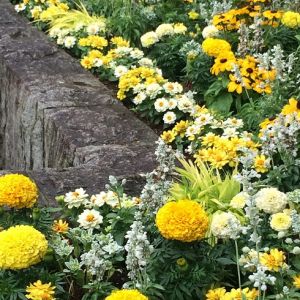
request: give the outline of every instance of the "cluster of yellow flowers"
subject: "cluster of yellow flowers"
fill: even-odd
[[[226,289],[223,287],[219,287],[221,288],[212,289],[207,292],[206,296],[206,300],[234,300],[243,299],[252,300],[256,300],[259,294],[258,290],[257,289],[253,289],[245,288],[241,290],[242,289],[236,289],[232,288],[230,292],[226,292]]]
[[[112,294],[106,297],[105,300],[148,300],[148,297],[147,297],[142,294],[137,290],[130,290],[122,289],[124,290],[114,291],[113,290]]]
[[[51,283],[48,283],[44,284],[39,280],[31,284],[26,288],[26,293],[27,291],[26,297],[27,299],[36,300],[55,300],[54,295],[55,291],[55,287],[52,286]]]
[[[167,203],[161,208],[159,210],[156,216],[156,224],[159,230],[163,237],[167,239],[178,240],[184,242],[190,242],[203,239],[205,236],[209,226],[209,219],[205,211],[200,204],[194,201],[190,200],[180,200],[176,202],[172,201]]]
[[[38,190],[36,184],[27,177],[23,175],[19,174],[9,174],[0,177],[0,206],[6,206],[19,209],[24,208],[29,208],[33,206],[36,202],[38,197]]]
[[[103,48],[108,46],[108,41],[103,37],[95,35],[91,35],[85,38],[81,38],[79,41],[78,45],[84,47],[91,47],[97,49],[103,49]]]
[[[137,67],[139,68],[132,69],[122,76],[121,77],[118,86],[119,90],[117,95],[118,99],[123,100],[126,98],[126,93],[128,92],[137,85],[142,83],[146,85],[146,86],[154,83],[161,84],[165,83],[164,79],[161,75],[157,73],[155,69],[146,67]]]
[[[230,31],[239,29],[241,25],[246,23],[251,24],[253,23],[253,19],[258,17],[262,18],[262,25],[266,25],[274,27],[277,27],[283,15],[283,11],[266,9],[268,10],[263,9],[263,7],[257,3],[255,4],[253,3],[238,9],[232,9],[224,13],[218,14],[213,17],[213,25],[215,26],[220,30],[225,30]]]
[[[252,56],[248,55],[243,59],[241,58],[236,58],[234,54],[231,50],[230,44],[225,40],[213,38],[208,38],[203,41],[202,46],[203,50],[207,55],[215,57],[214,64],[211,69],[211,73],[215,75],[226,71],[230,72],[229,77],[230,81],[228,85],[228,92],[236,92],[240,95],[243,91],[243,89],[252,89],[258,93],[271,93],[271,87],[270,83],[276,79],[276,71],[274,68],[270,70],[266,70],[258,67],[257,59]],[[236,74],[232,73],[234,65],[239,69],[240,78],[236,78]]]
[[[25,225],[17,225],[1,232],[0,233],[0,269],[24,269],[36,264],[40,262],[43,258],[46,253],[48,247],[48,243],[44,235],[40,232],[31,226]]]
[[[238,154],[239,148],[244,147],[253,150],[257,150],[259,145],[254,142],[250,139],[246,139],[237,137],[224,137],[216,135],[212,133],[202,137],[202,146],[206,146],[208,148],[203,148],[198,151],[194,156],[197,162],[195,163],[208,162],[215,168],[222,168],[227,164],[231,167],[235,167],[238,162]]]

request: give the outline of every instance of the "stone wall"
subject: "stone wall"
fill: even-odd
[[[0,0],[0,165],[3,169],[23,171],[34,178],[40,186],[45,200],[52,198],[55,194],[64,192],[76,187],[83,186],[93,193],[102,189],[109,174],[136,179],[135,175],[151,171],[154,165],[154,150],[157,137],[152,130],[139,120],[126,108],[110,95],[110,91],[94,77],[80,66],[79,62],[57,47],[44,33],[40,32],[14,11],[14,7],[6,0]]]

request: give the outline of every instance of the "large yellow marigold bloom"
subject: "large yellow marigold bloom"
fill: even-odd
[[[160,232],[164,238],[168,239],[177,240],[185,242],[190,242],[202,239],[204,238],[209,226],[209,221],[208,217],[206,213],[200,204],[194,201],[188,200],[181,200],[177,202],[172,201],[166,204],[161,208],[159,210],[156,217],[156,224]]]
[[[33,227],[26,225],[17,225],[1,232],[0,233],[0,269],[24,269],[36,264],[40,262],[44,256],[46,252],[48,247],[48,243],[44,235]]]
[[[148,297],[147,297],[142,294],[137,290],[127,290],[123,289],[125,290],[113,291],[112,294],[105,298],[105,300],[148,300]]]
[[[281,21],[284,25],[291,28],[295,28],[300,26],[300,14],[296,12],[290,11],[283,13],[283,15]]]
[[[26,296],[27,299],[36,300],[55,300],[54,295],[55,292],[54,291],[55,287],[51,286],[51,283],[48,283],[44,284],[39,280],[38,280],[26,288],[26,292],[28,293]]]
[[[221,300],[222,298],[226,293],[226,291],[224,287],[219,288],[213,289],[212,289],[207,292],[206,296],[206,300]]]
[[[27,177],[23,175],[19,174],[9,174],[0,177],[0,206],[7,206],[13,208],[29,208],[33,206],[36,202],[38,197],[38,190],[36,184]]]
[[[217,57],[222,53],[231,51],[231,47],[229,43],[225,40],[213,38],[208,38],[204,40],[202,44],[202,48],[205,53],[210,56]]]

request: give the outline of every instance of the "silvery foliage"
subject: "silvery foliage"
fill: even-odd
[[[187,42],[184,44],[183,45],[179,51],[180,55],[183,55],[181,56],[185,57],[189,54],[192,54],[196,56],[200,54],[202,51],[202,49],[199,43],[198,43],[194,40],[190,40],[192,41]]]
[[[76,273],[81,270],[80,265],[80,264],[77,258],[70,257],[69,261],[65,262],[66,267],[68,268],[63,271],[66,272]]]
[[[250,41],[250,33],[251,33],[249,28],[246,24],[242,23],[240,26],[240,28],[238,30],[239,38],[239,42],[238,46],[237,53],[239,56],[244,57],[249,53],[251,52],[251,48],[249,43]]]
[[[141,212],[136,212],[135,216],[135,220],[130,227],[130,229],[125,236],[128,240],[125,246],[125,249],[127,253],[126,260],[126,266],[128,271],[128,276],[136,286],[142,283],[140,281],[141,277],[140,274],[142,273],[153,250],[153,248],[147,238],[147,234],[144,228],[143,224],[141,220],[142,216]]]
[[[157,148],[155,152],[156,158],[158,165],[152,172],[146,175],[146,183],[141,193],[141,201],[140,210],[147,210],[147,213],[151,215],[155,214],[158,210],[158,209],[164,205],[167,199],[167,195],[172,183],[173,182],[169,179],[175,167],[175,154],[170,146],[166,145],[162,139],[159,139],[156,143],[158,144]]]
[[[278,9],[286,11],[290,10],[293,11],[299,11],[300,5],[300,0],[272,0],[272,5],[273,9]]]
[[[279,44],[273,47],[273,48],[262,54],[257,54],[256,57],[259,63],[258,62],[258,67],[261,69],[270,70],[275,67],[276,73],[276,79],[277,79],[281,82],[285,82],[289,79],[289,75],[292,73],[294,65],[297,60],[297,58],[294,53],[290,54],[286,57],[284,56],[284,52]]]
[[[285,116],[280,114],[277,119],[275,123],[271,126],[265,129],[261,137],[262,144],[262,148],[261,152],[266,155],[270,157],[277,153],[281,154],[285,154],[285,157],[291,159],[291,157],[297,157],[298,153],[298,148],[297,146],[300,127],[300,123],[297,118],[296,113]]]
[[[113,238],[112,234],[98,234],[94,235],[94,239],[91,245],[91,249],[87,252],[82,254],[80,257],[80,267],[84,267],[90,275],[95,276],[95,281],[99,282],[103,280],[105,273],[106,273],[113,269],[113,261],[115,257],[123,251],[123,247],[119,245]]]
[[[204,18],[208,25],[211,21],[211,18],[215,15],[229,11],[232,7],[233,5],[232,0],[226,0],[218,1],[214,0],[206,3],[200,3],[199,6],[200,15]]]
[[[70,229],[68,233],[73,241],[74,240],[75,240],[81,243],[85,247],[88,245],[90,245],[94,239],[93,229],[92,228],[87,230],[77,227]]]
[[[255,53],[259,53],[263,47],[264,43],[262,24],[262,19],[258,17],[254,17],[254,19],[253,24],[248,27],[252,30],[252,35],[253,37],[249,46],[252,51],[250,52]]]
[[[68,240],[59,235],[56,235],[50,242],[50,246],[58,256],[63,258],[67,257],[73,252],[74,248],[73,246],[69,245]]]
[[[253,192],[255,188],[253,183],[251,182],[255,181],[261,177],[261,175],[253,169],[254,161],[257,154],[257,152],[247,148],[243,147],[242,147],[238,150],[242,152],[238,159],[239,162],[242,166],[242,170],[234,176],[235,180],[236,180],[243,185],[243,191],[244,191],[250,194],[253,193]]]

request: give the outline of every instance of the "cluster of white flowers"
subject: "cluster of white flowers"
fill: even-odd
[[[151,253],[154,250],[147,238],[147,234],[141,221],[142,216],[140,212],[137,212],[135,216],[135,220],[131,226],[125,237],[128,239],[126,244],[125,249],[127,253],[126,260],[126,265],[128,272],[129,277],[135,284],[139,283],[140,278],[139,274],[142,272],[146,265]]]
[[[141,36],[141,38],[140,38],[142,46],[147,48],[153,45],[158,42],[163,38],[167,36],[171,36],[175,34],[185,34],[187,30],[186,26],[180,23],[176,24],[170,23],[166,23],[158,26],[155,31],[152,31],[148,32]]]
[[[241,223],[240,222],[235,215],[230,212],[218,212],[213,215],[211,223],[211,231],[214,236],[218,238],[226,239],[228,238],[233,239],[237,239],[239,236],[241,227]]]
[[[94,239],[91,245],[91,249],[87,252],[82,254],[80,257],[80,267],[85,267],[88,273],[94,276],[95,281],[100,282],[103,278],[106,272],[109,272],[113,267],[113,263],[114,259],[123,249],[113,238],[112,234],[103,235],[105,234],[94,235]]]

